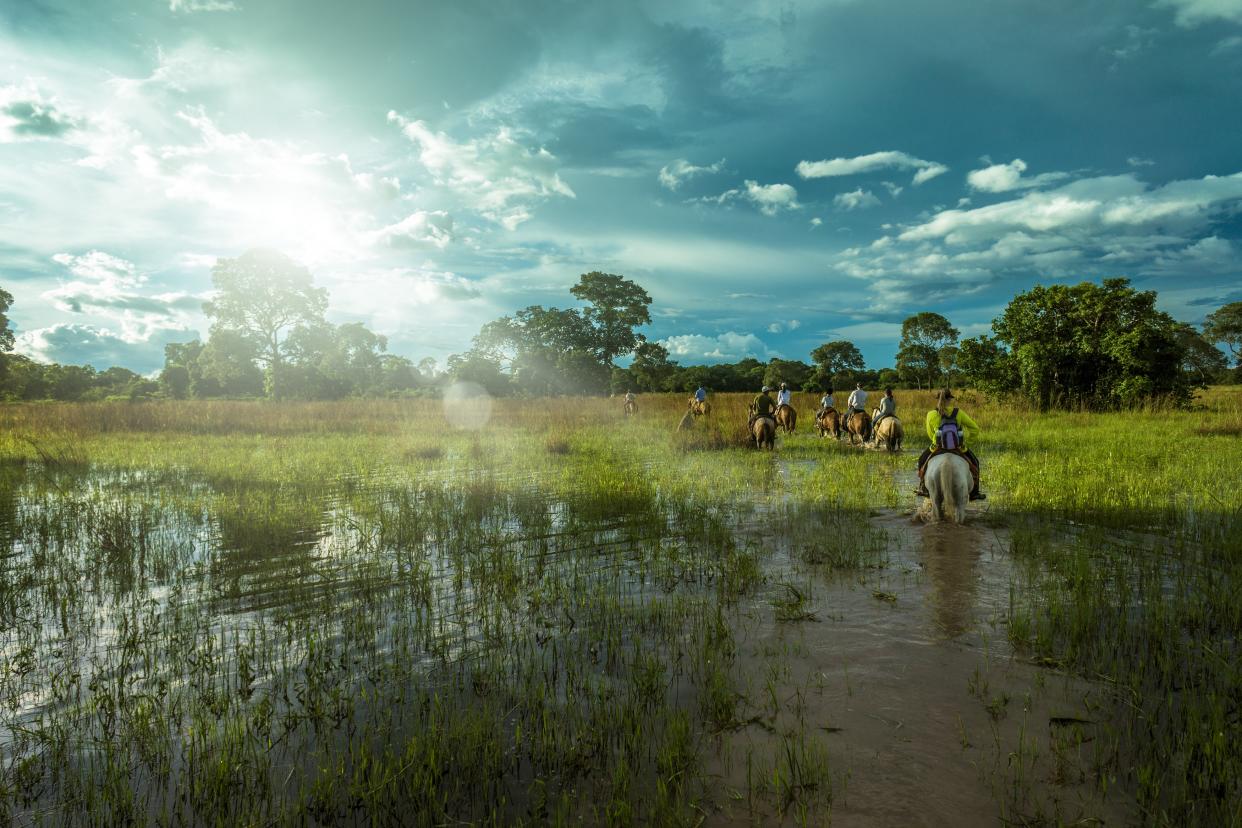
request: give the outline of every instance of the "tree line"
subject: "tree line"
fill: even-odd
[[[904,319],[894,366],[868,369],[858,347],[846,340],[827,341],[811,351],[809,361],[749,358],[715,365],[682,365],[637,329],[650,324],[651,297],[640,285],[619,275],[597,272],[583,274],[569,292],[579,307],[561,308],[533,305],[484,325],[465,352],[450,356],[443,371],[429,357],[417,363],[387,351],[387,339],[358,323],[335,325],[325,319],[329,297],[305,268],[276,251],[251,250],[234,259],[220,259],[212,270],[214,293],[203,309],[211,323],[207,340],[167,344],[163,369],[155,380],[117,366],[101,372],[88,366],[46,365],[12,353],[14,338],[6,317],[13,297],[0,289],[0,397],[5,399],[212,398],[328,399],[436,394],[448,383],[469,380],[496,396],[543,396],[621,393],[627,391],[748,391],[782,382],[809,392],[851,386],[929,388],[948,383],[1023,398],[1041,407],[1117,408],[1156,398],[1187,402],[1197,386],[1242,379],[1242,301],[1226,304],[1209,316],[1200,330],[1155,308],[1156,293],[1135,290],[1127,279],[1033,288],[1016,296],[992,325],[992,333],[964,339],[947,317],[928,311]],[[1231,371],[1218,343],[1227,347],[1237,363]]]

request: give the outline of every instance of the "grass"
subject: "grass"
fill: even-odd
[[[859,451],[813,435],[811,395],[795,395],[802,425],[770,454],[747,447],[744,395],[715,395],[713,413],[676,432],[686,402],[679,396],[640,396],[637,416],[624,420],[619,400],[497,401],[486,430],[453,431],[436,401],[309,403],[219,402],[0,406],[0,813],[15,823],[528,823],[693,824],[731,811],[729,796],[704,770],[725,734],[750,722],[750,677],[739,673],[736,642],[752,606],[792,630],[816,621],[817,584],[887,566],[890,539],[871,516],[910,506],[911,457]],[[988,431],[980,448],[990,523],[1007,527],[1017,572],[1004,622],[1017,655],[1087,677],[1105,688],[1093,756],[1095,784],[1126,789],[1150,824],[1242,824],[1238,654],[1242,445],[1234,433],[1242,400],[1239,389],[1212,389],[1197,413],[1041,414],[967,395],[962,403]],[[750,818],[822,823],[835,800],[827,744],[786,700],[797,697],[778,668],[767,681],[773,749],[745,759],[743,800]],[[928,407],[930,393],[900,392],[900,412]],[[909,448],[921,447],[918,425],[907,419]],[[892,593],[876,591],[876,611],[888,610]]]

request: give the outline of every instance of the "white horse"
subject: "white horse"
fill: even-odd
[[[970,493],[973,481],[969,463],[961,456],[952,452],[946,452],[933,456],[927,463],[924,480],[929,494],[928,503],[932,520],[941,521],[947,518],[958,524],[964,523],[966,505],[969,501]]]

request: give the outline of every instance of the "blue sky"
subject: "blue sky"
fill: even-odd
[[[416,359],[464,350],[482,323],[530,304],[569,305],[568,287],[586,270],[621,273],[640,282],[655,298],[649,335],[685,364],[777,356],[803,359],[824,340],[851,338],[874,368],[891,364],[901,319],[920,310],[940,311],[968,335],[983,332],[1013,294],[1034,284],[1125,276],[1161,295],[1161,307],[1189,323],[1242,294],[1242,0],[1090,0],[898,2],[887,0],[689,0],[685,2],[218,0],[22,0],[0,4],[0,285],[14,294],[18,349],[40,359],[157,369],[165,343],[207,334],[201,311],[214,261],[256,246],[274,247],[305,263],[331,294],[330,319],[363,322],[390,338],[390,350]]]

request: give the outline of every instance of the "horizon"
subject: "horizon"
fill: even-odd
[[[0,9],[0,158],[0,286],[11,292],[18,351],[42,360],[158,371],[166,343],[205,337],[211,264],[252,247],[271,247],[306,265],[330,295],[329,320],[358,321],[389,338],[389,352],[416,359],[463,352],[482,324],[531,304],[577,306],[567,291],[581,273],[600,270],[633,279],[652,295],[652,324],[641,329],[683,365],[807,358],[814,346],[836,338],[853,341],[872,369],[892,366],[902,319],[925,309],[944,315],[967,337],[984,333],[1011,297],[1034,286],[1129,277],[1137,290],[1156,290],[1160,309],[1196,326],[1217,306],[1242,299],[1237,269],[1242,209],[1241,110],[1229,104],[1242,98],[1242,2],[1189,0],[1057,6],[1015,2],[982,26],[972,4],[821,2],[603,5],[526,4],[522,9],[373,2],[355,5],[173,0],[134,6],[45,0]]]

